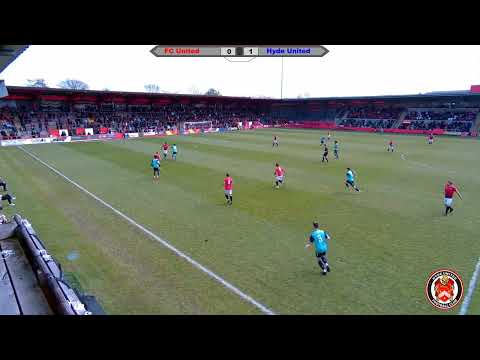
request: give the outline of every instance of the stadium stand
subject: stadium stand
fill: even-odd
[[[399,128],[402,129],[419,129],[423,130],[442,129],[447,131],[460,132],[470,132],[473,126],[478,113],[478,109],[463,109],[465,110],[447,111],[434,110],[432,111],[409,111],[405,119]]]
[[[389,131],[401,133],[420,133],[430,131],[455,135],[477,135],[480,93],[445,93],[441,94],[353,98],[288,99],[282,100],[166,94],[129,93],[123,92],[82,91],[42,88],[8,87],[9,96],[0,100],[0,135],[2,140],[24,138],[42,138],[62,135],[59,131],[66,131],[69,135],[84,136],[86,129],[93,129],[93,134],[104,134],[138,132],[163,132],[181,127],[184,123],[203,122],[209,125],[198,125],[198,127],[231,128],[246,122],[250,127],[262,126],[337,129],[365,131]]]

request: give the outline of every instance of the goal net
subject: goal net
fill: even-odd
[[[213,126],[213,122],[211,121],[196,121],[192,122],[184,122],[183,125],[183,130],[196,129],[200,129],[204,130],[207,129],[211,129]]]

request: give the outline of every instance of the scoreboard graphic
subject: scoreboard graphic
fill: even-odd
[[[234,46],[230,45],[226,46],[187,46],[183,45],[179,46],[171,45],[157,45],[150,52],[157,57],[323,57],[330,51],[321,45],[303,46],[287,46],[283,45],[279,46]]]

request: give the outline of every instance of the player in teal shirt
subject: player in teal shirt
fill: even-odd
[[[160,166],[160,160],[157,158],[155,158],[151,160],[151,167],[153,168],[154,174],[154,180],[159,178]]]
[[[305,247],[308,248],[314,245],[316,257],[319,265],[321,267],[323,275],[327,275],[327,272],[330,272],[330,269],[326,255],[328,248],[328,240],[330,240],[330,236],[326,231],[319,229],[319,225],[316,221],[312,223],[314,228],[310,235],[309,241]]]
[[[347,169],[346,176],[346,180],[345,184],[347,189],[349,189],[349,186],[353,188],[358,192],[361,192],[355,184],[355,178],[356,174],[355,173],[352,169],[348,168]]]
[[[176,144],[173,144],[172,149],[172,159],[175,160],[176,160],[177,154],[177,148]]]

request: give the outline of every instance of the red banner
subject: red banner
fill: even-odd
[[[473,93],[480,93],[480,85],[472,85],[470,91]]]
[[[399,129],[384,129],[385,134],[386,133],[391,133],[410,134],[424,134],[426,135],[431,134],[436,135],[440,135],[444,134],[444,130],[443,129],[423,130],[419,130]]]
[[[338,127],[335,129],[342,130],[354,131],[369,132],[376,132],[377,129],[373,128],[365,127],[351,127],[345,126],[343,127]]]
[[[109,132],[109,128],[101,127],[100,130],[100,134],[108,134]]]
[[[59,137],[60,134],[58,129],[49,129],[49,134],[53,137]]]
[[[335,127],[335,123],[333,122],[319,121],[304,121],[306,122],[295,124],[286,124],[285,127],[300,128],[305,128],[330,129],[334,129]]]
[[[85,129],[83,128],[76,128],[76,135],[80,136],[85,135]]]

